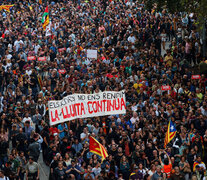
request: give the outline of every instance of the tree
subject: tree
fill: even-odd
[[[166,1],[160,0],[147,0],[146,3],[147,10],[148,8],[152,9],[153,4],[156,3],[157,5],[157,11],[163,11],[161,10],[165,8],[167,9],[169,13],[181,12],[185,12],[189,14],[193,12],[196,18],[196,22],[195,23],[198,31],[200,31],[201,38],[203,42],[203,49],[204,57],[206,54],[206,30],[207,12],[207,0],[164,0]]]

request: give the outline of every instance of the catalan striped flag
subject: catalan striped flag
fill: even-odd
[[[91,136],[89,136],[89,151],[98,155],[102,157],[102,163],[104,159],[106,159],[107,156],[108,158],[108,154],[104,146],[97,141],[96,139]]]
[[[3,9],[7,11],[8,12],[10,12],[10,8],[11,8],[15,5],[1,5],[0,7],[0,11]]]
[[[42,89],[43,85],[42,79],[40,75],[37,76],[40,89]]]
[[[46,30],[46,28],[49,24],[49,13],[48,6],[47,6],[43,15],[42,20],[43,25],[43,29]]]
[[[175,127],[172,121],[170,119],[168,126],[167,132],[165,138],[164,144],[164,148],[166,148],[167,144],[175,137],[176,133],[177,132]]]

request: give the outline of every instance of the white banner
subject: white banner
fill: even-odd
[[[60,123],[68,121],[79,118],[83,118],[100,116],[111,115],[120,114],[124,114],[126,113],[126,109],[125,90],[117,92],[113,91],[108,91],[92,94],[75,94],[64,97],[62,100],[56,101],[49,101],[48,104],[50,123],[51,126]]]
[[[92,58],[97,59],[97,50],[93,50],[89,49],[87,51],[87,58]]]

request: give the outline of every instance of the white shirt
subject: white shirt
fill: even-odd
[[[179,94],[183,94],[184,92],[183,93],[183,88],[180,87],[178,91]]]
[[[80,134],[80,138],[82,139],[86,137],[86,134],[84,132]]]
[[[137,116],[136,118],[132,117],[130,120],[133,125],[136,121],[140,120],[139,119]]]
[[[96,168],[94,167],[92,170],[92,171],[95,175],[96,176],[100,174],[101,170],[101,168],[100,167]]]
[[[136,38],[133,36],[129,36],[128,39],[129,42],[131,43],[135,43]]]
[[[26,74],[28,74],[30,76],[32,74],[32,70],[30,69],[31,70],[26,70]]]
[[[132,111],[137,111],[137,105],[131,107]]]
[[[5,176],[2,178],[0,178],[0,180],[9,180],[9,178]]]
[[[20,44],[24,45],[22,44],[24,44],[22,40],[18,40],[20,41],[16,40],[14,43],[14,46],[16,46],[16,50],[17,52],[20,47]]]
[[[7,59],[11,59],[12,57],[11,53],[10,55],[9,53],[6,57]]]
[[[25,116],[22,121],[22,123],[26,123],[24,122],[29,121],[30,122],[30,126],[32,126],[35,130],[35,124],[34,126],[33,122],[30,117],[26,118]]]

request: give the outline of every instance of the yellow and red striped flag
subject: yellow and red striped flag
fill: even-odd
[[[170,119],[168,126],[167,132],[165,138],[164,144],[164,148],[166,148],[167,144],[175,137],[176,133],[177,132],[175,127],[172,121]]]
[[[46,30],[46,28],[49,24],[49,13],[48,6],[47,6],[43,15],[42,20],[43,25],[43,29]]]
[[[43,85],[42,79],[40,75],[38,75],[38,81],[40,89],[42,89]]]
[[[15,5],[1,5],[0,7],[0,11],[3,9],[7,11],[8,12],[10,12],[10,8],[14,6]]]
[[[108,154],[104,146],[97,141],[96,139],[91,136],[89,136],[89,151],[98,155],[102,157],[102,163],[104,159],[106,159],[107,156],[108,158]]]

